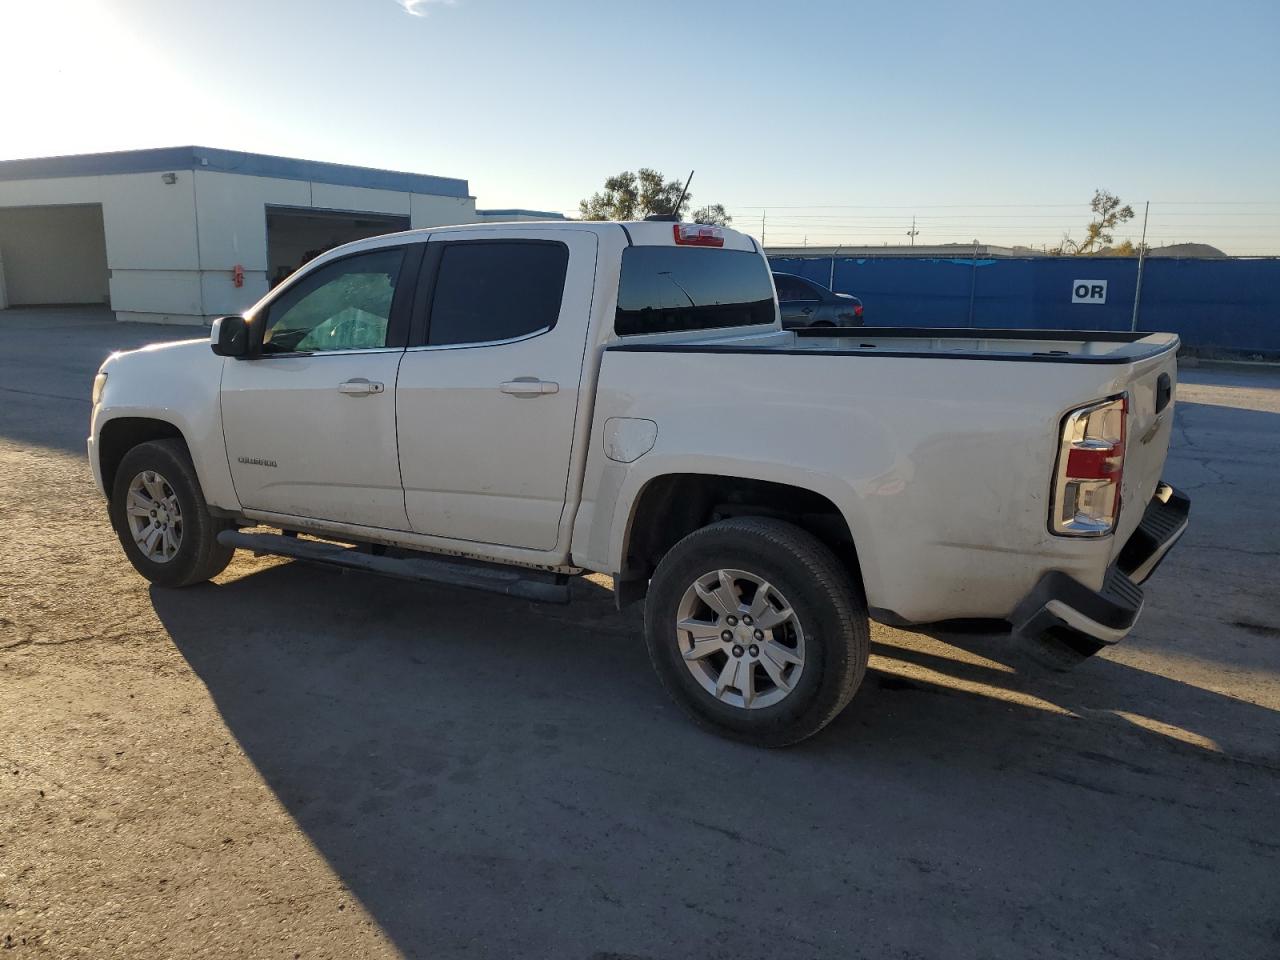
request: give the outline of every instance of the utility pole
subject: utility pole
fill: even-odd
[[[1147,229],[1150,200],[1145,202],[1142,239],[1140,243],[1137,270],[1137,277],[1131,325],[1131,331],[1136,331],[1138,324],[1140,299],[1142,287],[1146,247],[1145,238],[1147,234]]]
[[[979,242],[976,237],[973,242],[973,252],[971,270],[971,285],[969,303],[968,324],[969,328],[974,326],[974,305],[976,290],[976,276]]]
[[[916,218],[913,214],[911,229],[906,233],[909,237],[911,246],[914,247],[914,240],[919,231],[916,228]]]
[[[765,237],[765,231],[767,214],[767,210],[762,210],[761,227],[761,246],[764,247]]]

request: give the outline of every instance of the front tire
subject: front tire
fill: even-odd
[[[135,569],[153,584],[169,587],[181,587],[210,580],[229,564],[235,549],[218,543],[217,535],[230,524],[211,516],[187,449],[180,440],[168,439],[142,443],[125,454],[116,472],[109,507],[110,519],[124,550]]]
[[[786,746],[808,738],[832,721],[853,697],[865,673],[869,652],[869,634],[865,602],[835,555],[814,536],[791,524],[769,518],[743,517],[715,523],[686,536],[664,556],[653,576],[646,603],[645,632],[650,658],[667,692],[695,721],[724,736],[761,746]]]

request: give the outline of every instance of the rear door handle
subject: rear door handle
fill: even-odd
[[[339,384],[338,389],[342,394],[350,396],[364,396],[383,393],[385,388],[383,383],[371,381],[364,378],[355,378]]]
[[[558,382],[546,381],[531,377],[521,377],[511,381],[503,382],[500,386],[500,390],[505,393],[523,397],[538,396],[558,393],[559,387]]]

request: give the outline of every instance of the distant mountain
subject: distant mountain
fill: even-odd
[[[1148,256],[1155,257],[1219,258],[1226,258],[1227,254],[1212,245],[1192,242],[1194,243],[1181,243],[1152,248],[1148,250]]]

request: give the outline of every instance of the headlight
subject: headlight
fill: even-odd
[[[107,381],[108,375],[106,371],[101,371],[96,374],[93,382],[92,393],[92,402],[93,406],[97,406],[100,401]]]

